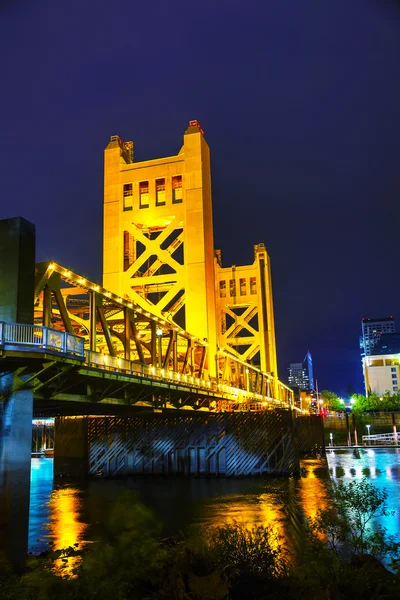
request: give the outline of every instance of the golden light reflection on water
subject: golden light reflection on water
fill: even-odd
[[[207,527],[220,527],[227,523],[231,524],[235,522],[242,524],[248,529],[252,529],[256,526],[262,525],[271,529],[273,535],[271,539],[271,543],[272,547],[276,547],[283,540],[285,548],[291,551],[292,545],[288,535],[287,526],[284,508],[281,499],[281,490],[278,488],[275,493],[261,493],[257,496],[247,495],[232,496],[219,498],[219,501],[209,505],[205,519]]]
[[[74,488],[63,488],[53,490],[49,504],[50,511],[49,534],[54,546],[54,550],[67,548],[77,543],[79,548],[82,544],[83,538],[87,525],[79,521],[81,506],[81,501],[78,490]],[[61,574],[71,575],[74,568],[78,563],[79,557],[67,557],[69,558],[56,560],[55,566],[55,570]]]
[[[306,518],[314,518],[316,515],[318,510],[326,508],[327,504],[327,492],[325,480],[318,477],[316,472],[321,466],[321,462],[309,460],[305,466],[306,470],[306,476],[301,478],[299,484],[299,496],[300,504]]]
[[[289,553],[294,557],[301,542],[301,523],[310,518],[315,517],[318,510],[327,507],[327,494],[326,479],[320,477],[324,463],[318,460],[309,460],[302,464],[302,477],[288,479],[284,478],[274,482],[271,487],[270,481],[266,480],[265,485],[265,493],[262,492],[258,495],[243,495],[222,497],[208,506],[207,511],[204,515],[205,525],[213,527],[219,527],[227,523],[239,522],[251,530],[254,526],[261,525],[271,528],[272,532],[282,540]]]

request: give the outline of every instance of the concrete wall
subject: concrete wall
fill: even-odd
[[[68,466],[65,449],[70,440],[87,435],[88,475],[118,476],[151,474],[166,475],[237,476],[271,474],[289,474],[298,470],[299,466],[296,442],[293,432],[293,416],[291,411],[269,411],[257,413],[213,413],[185,411],[164,411],[163,413],[143,414],[133,417],[89,417],[79,422],[86,422],[87,434],[81,425],[77,426],[78,420],[69,418],[57,419],[55,438],[55,469],[59,474],[61,464],[65,473],[71,474],[78,463],[84,460],[85,445],[82,439],[78,442],[79,452],[75,450]],[[57,440],[57,436],[63,436],[61,445]],[[57,456],[61,448],[64,457]]]
[[[370,430],[370,434],[389,433],[393,433],[393,421],[392,413],[376,413],[372,414],[367,413],[354,415],[354,419],[352,414],[348,415],[351,435],[352,444],[355,444],[354,427],[354,420],[357,434],[358,443],[362,444],[362,436],[369,434],[366,425],[371,425]],[[324,423],[325,441],[327,445],[330,443],[330,435],[332,432],[334,445],[347,445],[348,438],[347,433],[346,418],[344,414],[341,416],[328,416],[323,419]],[[400,427],[400,413],[393,413],[398,431]]]

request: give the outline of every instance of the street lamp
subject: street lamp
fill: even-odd
[[[333,433],[330,433],[330,444],[332,448],[333,446]]]
[[[368,424],[366,426],[368,433],[368,438],[369,446],[371,442],[370,439],[370,430],[371,426],[372,425]]]

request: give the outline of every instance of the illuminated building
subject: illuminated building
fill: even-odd
[[[312,361],[312,357],[309,350],[301,363],[290,363],[288,370],[288,380],[289,384],[292,388],[296,387],[300,390],[313,390],[314,388],[313,366]]]
[[[182,146],[177,155],[138,162],[134,161],[133,142],[124,143],[118,136],[112,136],[105,152],[104,195],[104,242],[103,285],[125,298],[129,298],[159,318],[171,321],[197,337],[208,342],[209,358],[206,368],[211,376],[221,375],[219,352],[223,351],[245,362],[252,361],[260,366],[261,370],[273,374],[274,386],[278,386],[270,259],[263,243],[254,246],[254,261],[251,265],[222,267],[221,252],[214,249],[210,162],[210,151],[198,121],[191,121],[184,135]]]
[[[378,341],[372,351],[368,356],[363,357],[363,366],[366,395],[373,393],[380,395],[386,392],[393,393],[398,393],[400,389],[400,374],[399,369],[400,347],[400,333],[382,333]]]
[[[363,318],[361,323],[362,327],[362,334],[360,337],[360,341],[361,357],[369,356],[373,351],[380,339],[381,335],[386,334],[395,333],[395,322],[392,316],[384,318]]]
[[[366,396],[370,393],[375,393],[379,395],[383,394],[387,392],[392,393],[398,393],[400,384],[399,365],[399,354],[381,354],[379,355],[371,355],[363,357],[363,366]]]

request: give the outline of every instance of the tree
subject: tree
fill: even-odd
[[[389,392],[384,393],[386,394],[379,395],[375,393],[370,394],[366,397],[360,394],[353,396],[354,401],[353,410],[357,412],[375,411],[378,412],[391,412],[396,410],[400,410],[400,394],[392,394]]]
[[[373,522],[377,517],[394,515],[394,511],[388,510],[387,499],[388,495],[385,489],[380,490],[370,483],[366,477],[359,481],[355,481],[345,484],[341,481],[332,484],[332,493],[327,508],[319,510],[315,518],[309,520],[312,535],[319,536],[324,535],[330,549],[340,558],[340,547],[345,545],[350,549],[352,556],[368,554],[378,559],[391,557],[394,561],[400,557],[400,541],[393,536],[388,535],[386,529],[382,526]]]
[[[327,390],[323,390],[320,395],[320,396],[323,401],[324,405],[329,411],[333,411],[338,412],[344,410],[344,406],[342,402],[339,398],[334,392]]]

